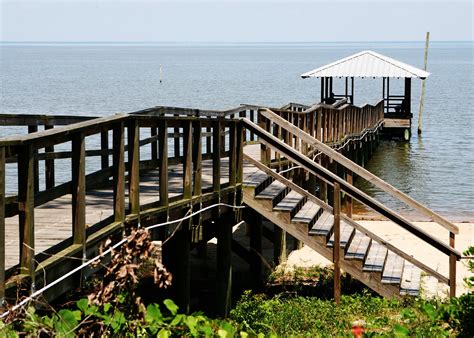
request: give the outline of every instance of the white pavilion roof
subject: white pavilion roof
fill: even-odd
[[[408,78],[419,78],[424,79],[430,75],[430,73],[397,60],[372,51],[363,51],[350,56],[300,75],[304,78],[313,77],[375,77]]]

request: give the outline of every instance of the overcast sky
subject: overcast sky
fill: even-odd
[[[426,31],[430,31],[432,41],[473,40],[473,6],[471,0],[455,1],[390,1],[386,0],[370,1],[278,1],[272,0],[250,1],[246,0],[236,1],[225,0],[217,1],[144,1],[80,0],[57,1],[47,0],[40,1],[0,0],[1,20],[0,41],[18,41],[97,42],[101,41],[116,42],[122,41],[137,42],[307,42],[330,41],[423,41]]]

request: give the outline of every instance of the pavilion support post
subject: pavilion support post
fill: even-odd
[[[217,281],[216,292],[217,296],[216,298],[217,304],[216,308],[218,315],[224,318],[228,316],[231,308],[232,282],[232,228],[235,222],[235,212],[232,211],[225,214],[220,220],[217,225],[216,233],[217,235],[217,252],[216,256],[217,260],[217,275],[216,277]]]
[[[423,118],[424,100],[426,88],[426,79],[422,79],[422,83],[420,101],[419,105],[418,126],[418,134],[422,133]],[[429,43],[429,38],[430,34],[428,31],[426,34],[425,48],[424,59],[424,69],[426,72],[427,68],[428,51]]]

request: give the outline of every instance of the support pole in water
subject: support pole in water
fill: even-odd
[[[160,65],[160,81],[158,82],[162,83],[162,65]]]
[[[423,79],[422,81],[421,94],[419,107],[418,126],[418,134],[422,134],[422,116],[424,105],[425,90],[426,84],[426,79]],[[425,50],[424,57],[424,69],[426,72],[427,68],[428,49],[429,45],[429,37],[430,33],[428,31],[426,34]]]

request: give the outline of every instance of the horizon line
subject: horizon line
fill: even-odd
[[[345,40],[337,41],[333,40],[321,41],[124,41],[57,41],[45,41],[11,40],[1,41],[0,39],[0,44],[76,44],[309,44],[332,43],[424,43],[426,40]],[[431,40],[430,43],[440,43],[467,42],[473,43],[474,40]]]

